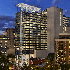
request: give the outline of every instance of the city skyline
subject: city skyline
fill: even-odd
[[[17,11],[17,9],[15,5],[17,5],[19,3],[24,3],[29,5],[34,6],[41,8],[43,9],[41,10],[47,10],[45,9],[49,8],[53,6],[63,9],[63,14],[67,16],[65,17],[69,17],[70,15],[69,5],[69,1],[64,0],[66,1],[63,2],[63,0],[62,1],[58,0],[49,0],[51,1],[43,0],[32,0],[34,1],[30,0],[23,0],[25,1],[19,0],[21,1],[15,0],[4,0],[4,2],[2,1],[0,1],[1,4],[0,5],[1,6],[0,9],[1,9],[0,14],[0,34],[4,33],[7,28],[15,28],[15,14]],[[12,9],[13,9],[13,10],[12,11]]]
[[[0,15],[2,16],[0,18],[2,23],[1,26],[2,30],[6,29],[5,33],[2,33],[4,34],[0,36],[8,37],[10,38],[0,38],[3,39],[9,39],[10,44],[9,47],[11,46],[13,47],[9,48],[11,50],[15,48],[15,56],[17,57],[15,61],[16,61],[16,66],[23,66],[25,63],[29,65],[30,63],[30,59],[31,57],[36,58],[45,58],[47,57],[49,53],[55,53],[54,56],[56,59],[56,63],[58,62],[57,60],[58,54],[60,55],[61,53],[61,56],[63,56],[63,48],[65,48],[67,48],[65,50],[67,54],[69,54],[66,50],[68,48],[68,51],[70,46],[69,45],[70,41],[66,34],[65,35],[64,37],[64,34],[61,35],[60,33],[70,33],[70,17],[66,17],[68,16],[63,14],[63,9],[59,7],[57,7],[56,8],[56,4],[54,3],[55,0],[53,0],[53,1],[52,5],[53,4],[54,4],[55,4],[55,7],[54,5],[53,5],[52,6],[48,8],[48,7],[44,10],[39,11],[41,12],[34,12],[40,10],[40,8],[34,7],[32,4],[30,7],[30,4],[23,3],[19,3],[16,5],[15,6],[21,7],[21,9],[16,7],[17,11],[15,14],[15,17],[13,16]],[[63,46],[59,44],[57,44],[57,42],[60,43],[62,44],[62,42],[58,42],[59,41],[64,41],[63,38],[65,37],[65,42],[66,40],[65,44],[67,44],[67,43],[68,41],[68,45],[68,46],[66,45],[66,47],[65,46],[64,44]],[[0,43],[1,42],[0,46],[2,47],[2,44],[6,45],[5,46],[6,49],[8,44],[8,41],[4,41],[4,43],[1,39]],[[69,63],[66,60],[65,62],[64,64],[67,63],[65,64]],[[6,53],[5,49],[3,53]],[[63,57],[60,59],[63,60],[63,58]],[[26,11],[24,10],[22,9],[26,9]],[[59,53],[60,51],[62,52],[60,53]],[[68,56],[68,57],[70,58],[70,56]],[[58,49],[59,46],[59,51]],[[57,1],[58,2],[59,2],[58,0]],[[58,51],[58,53],[56,52]],[[64,61],[65,59],[64,57]],[[9,51],[8,52],[9,54]],[[69,59],[66,59],[67,60]],[[66,56],[67,57],[66,55],[65,58]]]

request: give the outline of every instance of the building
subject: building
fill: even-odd
[[[4,36],[7,38],[9,38],[9,42],[6,42],[10,44],[8,47],[10,48],[7,50],[7,54],[12,54],[10,53],[15,54],[15,50],[14,46],[15,48],[14,43],[15,36],[15,32],[14,28],[7,28],[5,31],[5,33],[3,33],[3,37]]]
[[[55,39],[59,39],[59,33],[62,33],[63,31],[63,9],[56,7],[52,6],[54,7],[47,8],[46,10],[39,12],[31,12],[31,13],[23,11],[17,12],[16,15],[15,28],[16,34],[15,32],[16,36],[15,43],[16,47],[16,51],[18,51],[17,57],[20,52],[21,51],[22,55],[25,54],[26,58],[27,58],[29,59],[32,55],[35,59],[37,57],[42,58],[46,58],[49,53],[54,53],[55,41]],[[21,7],[23,7],[21,3],[20,5],[19,3],[18,6],[19,8],[19,4],[21,8],[22,10],[25,9]],[[20,50],[20,46],[22,49],[22,50]],[[18,59],[17,60],[18,62]]]
[[[35,59],[37,57],[42,58],[47,56],[47,18],[46,14],[43,13],[45,12],[37,13],[39,12],[31,13],[30,13],[22,11],[22,35],[23,33],[22,38],[22,46],[23,48],[22,53],[25,54],[26,54],[26,58],[28,58],[29,59],[32,55]],[[16,15],[16,19],[15,28],[16,34],[15,32],[16,36],[15,41],[16,45],[15,43],[17,49],[18,48],[20,47],[20,12],[17,12]]]
[[[59,39],[59,33],[62,33],[63,31],[63,9],[56,7],[52,6],[54,7],[47,8],[47,55],[50,53],[54,53],[55,39]]]
[[[20,51],[19,48],[20,50],[20,46],[22,49],[22,53],[24,53],[21,55],[25,54],[27,55],[25,55],[27,59],[26,60],[30,58],[32,55],[35,59],[36,57],[43,58],[47,57],[47,12],[45,9],[44,11],[38,12],[30,12],[32,13],[23,11],[20,12],[17,12],[16,15],[15,28],[16,40],[15,38],[16,52],[18,48],[19,51],[18,50],[18,54],[15,54],[18,56],[19,55],[20,58],[19,52],[20,54],[21,49]],[[21,43],[22,45],[22,47],[21,47]]]
[[[5,55],[9,54],[7,52],[8,48],[9,50],[10,44],[10,38],[5,36],[6,35],[0,35],[0,52],[4,54]]]
[[[11,48],[14,48],[14,44],[15,34],[15,29],[13,28],[8,28],[4,31],[6,32],[2,34],[5,35],[5,36],[10,38]]]
[[[65,17],[67,16],[63,15],[63,33],[70,33],[70,17]]]
[[[55,39],[55,43],[56,41],[55,46],[55,63],[60,65],[61,64],[70,64],[70,33],[60,33],[59,35],[59,39]]]

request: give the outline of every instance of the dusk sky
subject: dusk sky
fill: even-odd
[[[1,33],[6,32],[4,31],[8,28],[15,28],[15,13],[17,12],[17,8],[18,7],[14,6],[20,3],[23,3],[34,6],[41,8],[43,9],[41,10],[44,10],[48,8],[53,6],[63,9],[63,14],[67,16],[68,17],[70,17],[70,0],[0,0],[0,34],[3,34]]]

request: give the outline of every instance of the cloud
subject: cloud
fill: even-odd
[[[15,28],[15,17],[12,16],[0,15],[0,31],[4,31],[8,28]]]
[[[15,21],[15,17],[11,16],[0,15],[0,20],[12,21]]]
[[[33,4],[31,5],[42,9],[40,10],[43,10],[43,7],[39,4]]]
[[[11,23],[7,22],[9,23],[4,23],[6,24],[2,27],[5,28],[15,28],[15,24]]]
[[[68,18],[70,15],[70,10],[64,10],[63,13],[64,16],[65,14]]]
[[[53,0],[52,2],[52,6],[59,6],[60,3],[61,5],[60,0]]]
[[[0,35],[4,35],[2,34],[6,31],[0,31]]]

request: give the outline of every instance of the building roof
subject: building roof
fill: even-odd
[[[59,35],[70,35],[70,33],[59,33]]]
[[[0,35],[0,38],[4,38],[5,37],[6,39],[6,36],[4,35]]]

